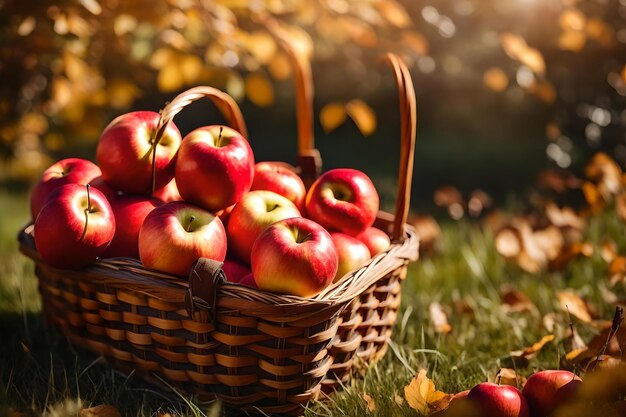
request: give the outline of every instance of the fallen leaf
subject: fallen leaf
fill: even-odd
[[[610,281],[610,286],[615,286],[617,283],[625,281],[626,277],[626,257],[622,256],[616,256],[610,263],[608,269]]]
[[[503,308],[506,313],[514,313],[528,311],[532,311],[536,309],[535,305],[532,302],[527,295],[509,285],[506,285],[501,288],[501,300],[503,303]]]
[[[496,234],[495,243],[496,249],[498,253],[508,259],[516,258],[522,251],[522,243],[518,230],[512,227],[505,227]]]
[[[600,248],[600,254],[603,260],[608,263],[612,263],[618,256],[616,243],[610,238],[605,237],[602,241]],[[624,260],[624,265],[626,268],[626,257]],[[610,271],[610,266],[609,269]]]
[[[420,240],[420,253],[434,253],[435,243],[442,233],[438,223],[432,216],[412,214],[409,217],[408,223],[412,225],[416,229],[416,233]]]
[[[510,357],[526,358],[527,359],[532,357],[542,349],[545,345],[554,340],[555,336],[552,334],[544,336],[540,341],[535,343],[531,346],[523,349],[523,350],[514,351],[510,353]]]
[[[345,122],[347,115],[344,103],[338,102],[333,102],[325,105],[321,110],[319,116],[322,127],[325,133],[330,133],[338,127]]]
[[[97,406],[80,410],[80,417],[121,417],[121,415],[117,409],[114,406],[102,404]]]
[[[376,115],[372,109],[364,101],[357,99],[353,99],[346,104],[346,113],[354,122],[360,131],[365,136],[370,136],[376,129],[377,122]]]
[[[519,388],[525,384],[526,380],[523,376],[518,375],[514,369],[508,368],[500,368],[496,374],[493,381],[499,385],[506,385],[513,386]]]
[[[394,393],[394,398],[393,396],[394,401],[398,406],[402,406],[404,403],[405,402],[403,397],[397,393]]]
[[[421,369],[418,374],[410,382],[405,388],[405,398],[410,407],[424,415],[428,415],[432,412],[431,407],[440,406],[447,400],[449,402],[453,395],[436,390],[433,381],[426,376],[426,369]]]
[[[448,322],[447,316],[439,302],[433,302],[429,305],[429,309],[431,321],[435,330],[435,332],[440,333],[447,334],[452,331],[452,326]]]
[[[598,191],[605,201],[610,201],[611,197],[619,193],[622,189],[622,171],[618,164],[613,159],[603,152],[600,152],[595,154],[585,168],[585,174],[587,178],[596,183]]]
[[[580,216],[570,207],[559,208],[556,204],[551,203],[546,206],[545,212],[548,219],[554,226],[561,228],[570,227],[579,230],[584,230],[586,227],[586,220]]]
[[[562,309],[568,312],[582,321],[586,323],[592,323],[592,318],[587,305],[577,294],[570,290],[565,290],[557,292],[557,298]]]
[[[374,413],[376,410],[376,405],[374,399],[369,395],[363,392],[362,397],[366,403],[366,408],[369,413]]]

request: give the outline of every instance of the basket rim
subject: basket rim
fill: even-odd
[[[414,261],[418,259],[419,239],[413,226],[404,224],[404,240],[391,243],[390,249],[376,255],[366,264],[357,270],[350,272],[317,295],[310,298],[273,293],[235,283],[227,282],[217,288],[218,297],[227,296],[236,299],[246,300],[277,309],[290,306],[313,307],[329,306],[350,301],[361,294],[382,277],[408,261]],[[119,290],[139,293],[173,304],[185,303],[185,294],[189,291],[189,284],[186,279],[160,271],[145,268],[138,259],[120,257],[97,260],[81,269],[75,270],[54,268],[43,261],[35,247],[33,232],[32,222],[20,230],[18,236],[19,248],[22,253],[47,269],[60,273],[69,278],[94,284],[101,284]],[[392,221],[393,215],[380,210],[377,220],[385,222]]]

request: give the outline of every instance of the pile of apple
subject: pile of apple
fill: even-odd
[[[563,370],[544,370],[531,375],[526,382],[522,391],[510,385],[501,385],[487,382],[478,384],[469,390],[463,391],[455,395],[446,410],[436,414],[444,417],[459,417],[548,417],[560,406],[571,400],[576,394],[582,380],[571,372]]]
[[[36,248],[44,262],[59,268],[80,268],[99,258],[126,257],[140,259],[145,267],[187,277],[194,262],[202,257],[222,262],[228,280],[269,291],[306,297],[313,296],[349,272],[362,266],[374,255],[389,248],[390,240],[386,233],[372,226],[379,207],[378,195],[370,179],[362,172],[352,169],[335,169],[325,173],[307,190],[292,166],[279,162],[256,162],[246,138],[227,126],[205,126],[192,131],[184,139],[172,121],[166,126],[159,142],[154,141],[160,115],[154,112],[140,111],[122,115],[112,121],[101,134],[96,154],[97,165],[87,160],[73,158],[60,161],[46,170],[32,192],[31,203]]]

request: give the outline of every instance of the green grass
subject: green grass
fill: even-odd
[[[571,320],[559,308],[555,293],[566,288],[574,288],[594,304],[601,316],[610,319],[613,307],[603,301],[600,288],[607,279],[607,267],[598,254],[589,259],[578,259],[562,272],[531,275],[507,263],[495,252],[492,235],[476,222],[443,222],[438,255],[425,257],[411,267],[409,276],[403,285],[402,309],[389,351],[384,359],[352,379],[342,392],[334,395],[327,401],[310,404],[305,415],[336,416],[361,416],[367,413],[363,393],[375,399],[377,415],[412,416],[418,415],[404,403],[399,405],[393,400],[396,394],[404,397],[404,387],[420,368],[426,368],[439,389],[448,392],[458,392],[495,375],[500,366],[510,366],[507,353],[529,346],[548,333],[542,323],[543,314],[557,312],[556,341],[563,338]],[[0,415],[6,415],[9,409],[18,410],[25,415],[38,415],[46,410],[49,416],[70,415],[72,409],[83,405],[113,404],[126,416],[151,416],[160,410],[183,416],[236,414],[217,405],[197,407],[174,392],[159,390],[136,379],[118,374],[92,354],[75,350],[62,335],[46,326],[40,312],[40,304],[31,262],[19,254],[15,238],[18,230],[27,220],[26,196],[0,194],[0,332],[4,339],[0,346]],[[622,254],[626,246],[625,226],[610,212],[592,219],[586,235],[596,245],[605,235],[614,238]],[[506,314],[502,308],[498,291],[503,283],[509,283],[527,293],[538,308],[533,312]],[[530,360],[529,366],[518,370],[523,376],[537,369],[556,368],[566,349],[555,341]],[[452,332],[446,335],[435,333],[430,324],[428,308],[432,301],[438,301],[447,309]],[[473,309],[474,315],[459,313],[453,308],[455,300],[463,300]],[[574,321],[579,331],[586,337],[594,330]],[[617,292],[620,298],[624,297],[624,287]]]

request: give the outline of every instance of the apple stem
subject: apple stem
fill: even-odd
[[[80,240],[82,241],[84,238],[86,234],[88,226],[89,213],[91,212],[91,208],[90,189],[90,184],[86,184],[87,196],[87,207],[84,211],[85,215],[85,223],[84,227]]]
[[[190,232],[190,229],[192,224],[195,219],[195,216],[192,215],[190,218],[190,220],[187,226],[186,231],[189,232]]]
[[[307,233],[306,235],[302,235],[300,229],[296,238],[296,242],[298,243],[302,243],[308,241],[312,237],[311,233]]]

